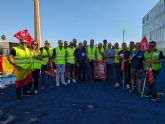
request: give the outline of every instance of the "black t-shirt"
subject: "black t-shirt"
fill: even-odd
[[[16,52],[14,48],[10,51],[10,55],[14,56],[12,57],[16,56]]]
[[[122,59],[121,57],[120,59],[120,57],[124,55],[124,59],[129,59],[130,53],[130,51],[128,50],[124,50],[126,51],[121,50],[118,54],[119,56],[119,62],[121,65]],[[125,63],[129,63],[129,61],[128,61]]]

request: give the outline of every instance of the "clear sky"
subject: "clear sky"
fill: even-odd
[[[52,46],[56,45],[59,39],[70,41],[75,37],[79,42],[85,40],[89,41],[92,37],[96,43],[100,42],[104,39],[106,39],[110,42],[114,43],[115,42],[122,42],[122,33],[125,28],[125,41],[129,42],[130,40],[139,41],[141,40],[142,32],[142,17],[154,7],[159,0],[40,0],[41,27],[42,37],[42,42],[48,38],[51,42]],[[8,40],[17,41],[12,35],[18,31],[25,29],[28,29],[32,36],[34,36],[33,11],[33,0],[0,0],[1,4],[0,9],[1,14],[0,23],[0,35],[5,34]]]

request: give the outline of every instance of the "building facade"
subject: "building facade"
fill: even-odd
[[[142,24],[142,35],[143,37],[146,36],[148,40],[149,41],[153,40],[157,42],[157,48],[158,48],[164,51],[165,54],[165,0],[160,0],[147,14],[143,17]]]

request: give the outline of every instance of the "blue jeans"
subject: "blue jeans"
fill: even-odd
[[[87,68],[87,73],[88,75],[87,74],[88,80],[94,80],[94,72],[95,62],[93,61],[89,62],[88,61]]]
[[[150,85],[148,85],[148,93],[154,95],[156,95],[157,92],[156,89],[157,75],[158,74],[153,73],[154,79],[154,83]],[[147,84],[148,84],[148,83],[147,82]]]
[[[115,83],[116,83],[116,79],[117,81],[116,77],[115,64],[113,63],[111,64],[107,64],[107,69],[106,67],[107,73],[107,81],[109,81],[109,80]]]

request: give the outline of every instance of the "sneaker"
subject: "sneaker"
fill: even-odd
[[[115,82],[115,86],[116,88],[120,86],[121,85],[117,82],[116,84]]]
[[[69,81],[68,79],[67,84],[70,84],[70,80]]]
[[[130,85],[128,83],[126,86],[127,89],[130,89]]]
[[[34,94],[38,94],[38,90],[34,90]]]
[[[22,101],[22,97],[20,96],[16,96],[16,98],[17,102],[18,102]]]
[[[148,93],[143,96],[146,97],[149,98],[147,97],[152,97],[152,94],[150,93]]]
[[[74,79],[72,79],[73,83],[76,83],[76,80]]]
[[[67,83],[66,82],[62,82],[63,85],[67,85]]]
[[[59,87],[59,82],[56,82],[56,86]]]
[[[152,95],[151,100],[151,101],[156,102],[157,98],[156,99],[156,95]]]

